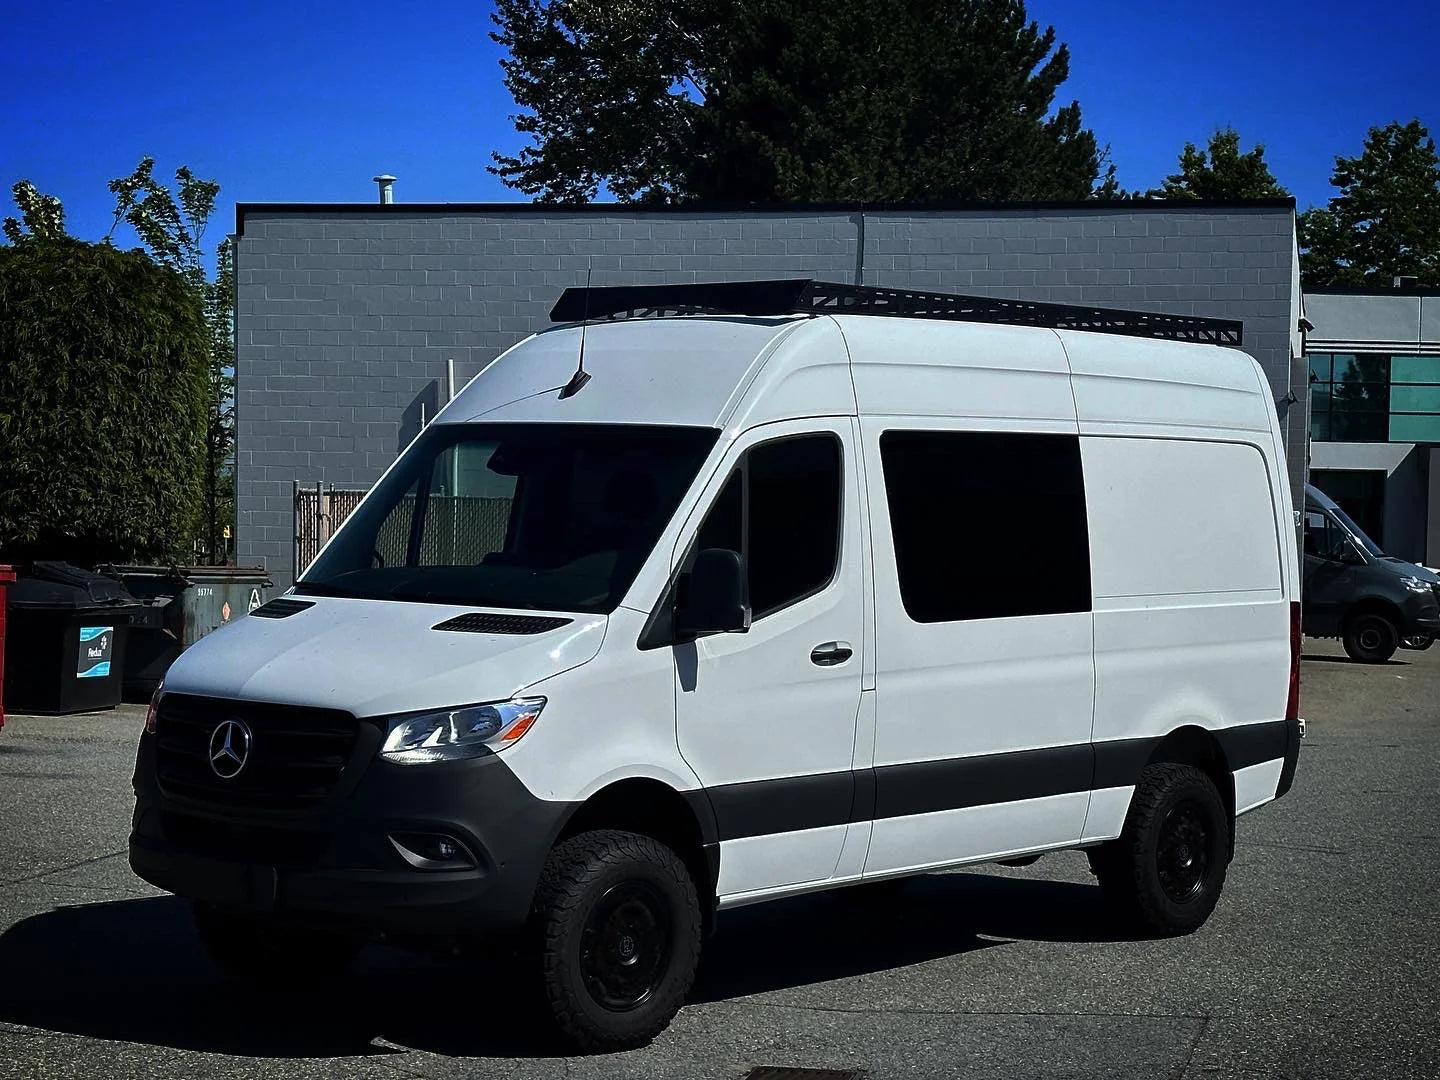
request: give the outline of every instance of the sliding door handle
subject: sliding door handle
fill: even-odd
[[[820,666],[833,666],[842,664],[850,659],[853,654],[853,650],[849,642],[839,641],[831,641],[816,646],[810,653],[810,658],[813,663]]]

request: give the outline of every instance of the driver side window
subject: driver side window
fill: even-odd
[[[1326,515],[1308,510],[1305,515],[1304,544],[1304,554],[1333,562],[1345,562],[1351,554],[1351,546],[1347,535]]]
[[[701,525],[683,568],[687,571],[696,551],[710,547],[740,551],[747,571],[753,619],[760,619],[823,590],[835,576],[839,556],[843,484],[841,443],[834,434],[815,434],[782,439],[751,448],[736,468]]]

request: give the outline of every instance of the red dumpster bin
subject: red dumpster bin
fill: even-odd
[[[0,730],[4,727],[5,720],[3,704],[4,670],[6,610],[6,586],[15,581],[15,573],[13,567],[6,565],[0,565]]]

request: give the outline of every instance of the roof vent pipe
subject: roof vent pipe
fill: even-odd
[[[384,204],[393,204],[393,187],[397,179],[394,175],[382,174],[371,178],[378,185],[379,195],[379,203]]]

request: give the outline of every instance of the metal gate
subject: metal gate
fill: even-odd
[[[299,578],[318,554],[322,547],[359,504],[367,493],[367,489],[337,489],[333,484],[327,485],[318,482],[312,487],[303,487],[294,482],[294,557],[295,577]]]

